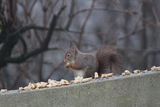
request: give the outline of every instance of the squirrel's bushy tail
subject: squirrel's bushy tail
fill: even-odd
[[[100,47],[100,48],[97,53],[96,56],[99,63],[98,73],[99,77],[101,74],[106,72],[107,71],[107,73],[111,72],[113,72],[115,74],[120,74],[119,69],[120,71],[120,67],[122,64],[122,56],[118,53],[117,52],[115,47],[111,46],[104,46]],[[109,72],[107,70],[109,69]]]

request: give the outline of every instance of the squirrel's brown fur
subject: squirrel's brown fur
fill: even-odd
[[[108,68],[109,68],[112,73],[114,69],[115,70],[117,74],[118,69],[119,70],[121,63],[121,55],[116,52],[116,48],[112,46],[102,46],[98,51],[96,56],[90,53],[83,53],[79,51],[75,44],[72,44],[68,50],[67,51],[64,58],[64,62],[68,63],[66,65],[67,69],[68,67],[73,69],[77,71],[75,72],[82,71],[83,71],[84,74],[81,76],[86,77],[94,77],[94,73],[97,72],[98,72],[99,76],[103,73],[105,73]]]
[[[99,65],[98,72],[99,76],[103,73],[105,73],[107,69],[111,70],[107,73],[112,72],[115,74],[119,74],[119,72],[122,61],[121,55],[118,53],[117,54],[117,49],[115,47],[107,45],[101,47],[100,48],[97,53],[96,56],[99,63]]]

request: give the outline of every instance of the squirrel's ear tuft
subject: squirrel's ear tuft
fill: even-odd
[[[70,43],[70,47],[75,45],[77,47],[75,42],[71,41]]]
[[[75,43],[71,42],[70,44],[70,48],[74,48],[77,49],[77,47]]]
[[[77,49],[78,51],[76,44],[72,42],[71,41],[70,48],[74,53],[77,53]]]

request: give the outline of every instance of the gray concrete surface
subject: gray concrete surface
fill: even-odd
[[[85,83],[76,84],[51,88],[38,89],[29,91],[9,91],[5,93],[1,93],[0,96],[0,107],[160,107],[160,71],[150,71],[146,73],[134,74],[127,76],[112,77],[104,79],[98,79]]]

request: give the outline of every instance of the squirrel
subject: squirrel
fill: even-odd
[[[94,77],[95,72],[98,72],[98,75],[101,76],[101,74],[105,73],[107,69],[110,69],[110,72],[113,72],[115,74],[116,74],[119,69],[120,71],[120,68],[122,60],[121,55],[118,53],[117,52],[115,47],[114,46],[106,45],[100,47],[96,55],[96,56],[90,53],[83,53],[78,50],[77,46],[73,43],[69,46],[71,47],[66,51],[64,58],[64,62],[66,62],[66,63],[65,67],[74,69],[75,75],[76,76],[81,76],[85,78],[90,77]],[[117,72],[114,72],[112,71],[114,70]]]

